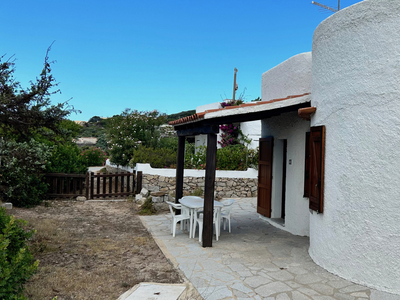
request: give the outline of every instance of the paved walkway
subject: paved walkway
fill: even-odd
[[[205,300],[229,299],[306,300],[328,300],[332,299],[353,300],[363,299],[380,300],[400,300],[400,296],[377,291],[345,280],[326,271],[314,263],[308,254],[309,241],[307,237],[295,236],[276,228],[261,220],[256,212],[256,198],[251,198],[237,199],[231,212],[232,233],[221,230],[221,237],[217,243],[214,238],[212,248],[202,248],[197,239],[189,239],[188,233],[178,230],[174,239],[170,232],[170,214],[140,217],[144,224],[152,234],[167,257],[171,259],[184,273]]]

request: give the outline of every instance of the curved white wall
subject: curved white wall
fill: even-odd
[[[285,98],[292,95],[301,95],[305,93],[309,93],[311,90],[311,71],[312,57],[311,52],[297,54],[273,68],[262,74],[262,100],[265,101],[281,98]]]
[[[312,106],[316,106],[317,110],[311,121],[312,125],[326,125],[325,183],[324,206],[324,214],[313,213],[310,218],[310,254],[314,261],[329,271],[352,281],[393,293],[400,294],[400,82],[400,3],[396,0],[366,0],[334,14],[319,25],[314,34],[313,44],[312,79]]]

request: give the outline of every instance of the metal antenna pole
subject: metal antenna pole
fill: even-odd
[[[233,92],[233,96],[232,100],[235,101],[235,95],[237,87],[236,86],[236,75],[238,70],[237,69],[236,67],[234,70],[234,77]]]
[[[338,9],[337,9],[339,12],[340,8],[340,0],[338,0]]]
[[[310,2],[313,4],[321,7],[331,11],[334,12],[336,12],[340,9],[335,9],[325,5],[319,3],[314,1]],[[338,5],[339,4],[340,6],[340,0],[339,1]]]

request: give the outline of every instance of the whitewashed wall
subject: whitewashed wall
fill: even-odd
[[[255,149],[259,146],[259,139],[261,136],[261,122],[262,121],[258,120],[256,121],[244,122],[240,123],[240,128],[242,132],[247,138],[251,139],[251,142],[249,146],[250,148]]]
[[[196,107],[196,113],[205,112],[203,111],[214,109],[219,109],[222,107],[221,106],[220,102],[214,102],[216,103],[212,103],[203,105]],[[195,145],[196,149],[200,146],[207,146],[207,135],[203,134],[201,135],[199,135],[195,136]],[[217,142],[222,140],[219,133],[217,137]],[[217,148],[220,148],[220,146],[218,142],[217,144]]]
[[[286,188],[285,226],[281,228],[295,235],[309,236],[309,219],[308,198],[303,198],[304,184],[305,146],[305,136],[307,131],[309,131],[309,122],[298,117],[297,112],[281,114],[280,116],[262,120],[262,129],[263,137],[274,136],[273,164],[272,168],[273,174],[271,200],[272,209],[271,218],[281,218],[282,181],[283,149],[283,139],[287,140]]]
[[[282,188],[283,140],[287,139],[287,161],[286,186],[285,226],[274,225],[293,234],[305,236],[309,236],[309,219],[308,198],[303,198],[304,186],[305,142],[305,136],[310,126],[310,122],[302,120],[297,114],[297,112],[291,112],[275,117],[262,120],[262,137],[274,136],[273,164],[273,172],[271,208],[272,207],[271,218],[281,218]],[[262,74],[262,100],[268,100],[280,98],[285,98],[291,95],[298,95],[311,92],[311,53],[302,53],[288,59],[277,66]],[[282,105],[291,105],[283,101],[274,103]]]
[[[262,100],[266,101],[274,99],[285,98],[291,95],[299,95],[311,92],[311,70],[312,56],[310,52],[295,55],[284,62],[262,74]]]
[[[311,119],[312,125],[326,125],[325,189],[324,214],[312,214],[310,218],[310,254],[316,263],[331,272],[352,281],[385,291],[400,294],[400,110],[400,2],[392,0],[365,0],[333,15],[319,25],[314,34],[313,45],[312,105],[317,107],[316,115]]]

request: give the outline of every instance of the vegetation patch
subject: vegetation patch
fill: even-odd
[[[138,217],[136,204],[131,202],[81,202],[53,201],[49,208],[44,205],[29,209],[13,209],[12,213],[27,220],[29,228],[35,228],[37,232],[31,241],[31,245],[35,245],[34,257],[40,261],[37,271],[25,286],[25,296],[31,300],[51,299],[57,296],[59,300],[64,299],[100,299],[116,299],[127,290],[141,282],[182,283],[183,281],[179,274],[163,254]]]

